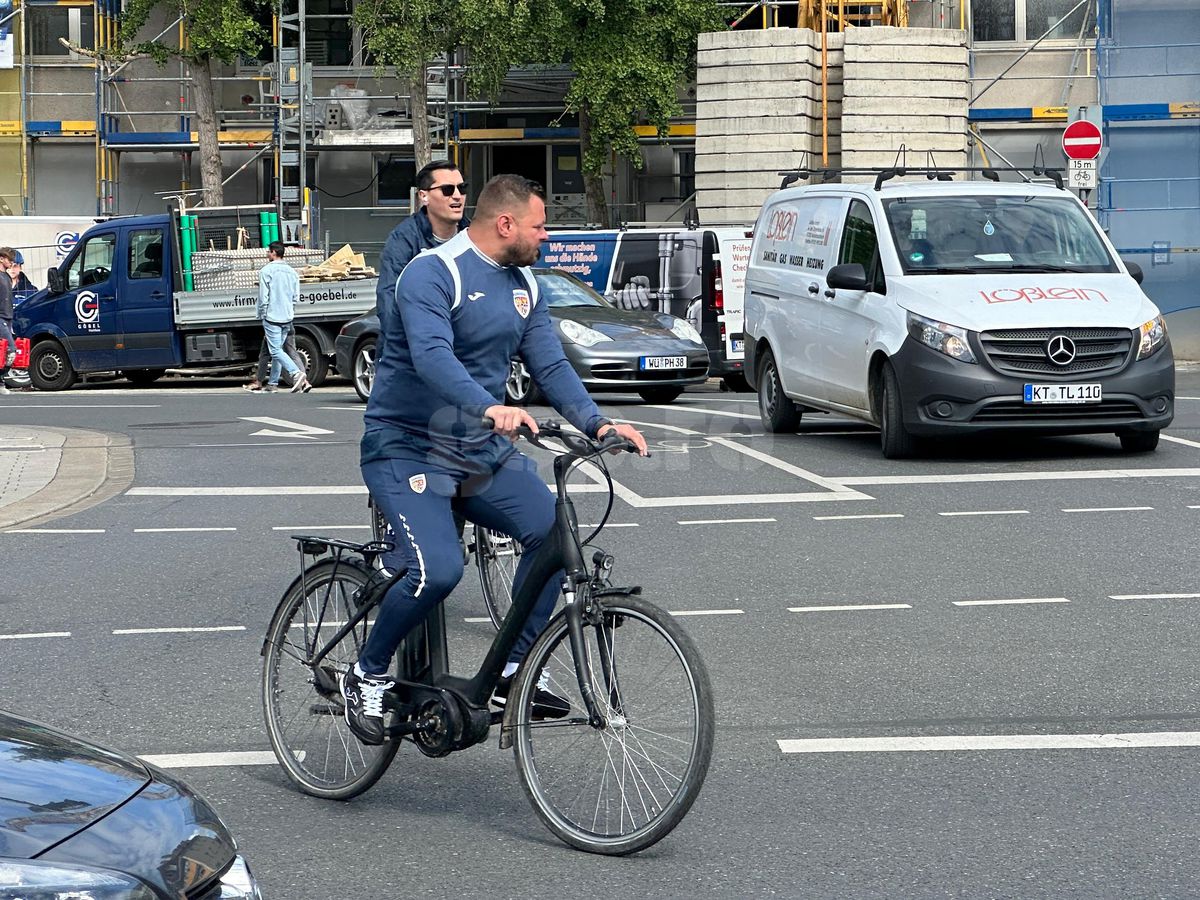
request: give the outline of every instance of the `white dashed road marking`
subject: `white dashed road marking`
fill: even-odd
[[[146,754],[138,757],[152,765],[168,769],[231,766],[277,765],[277,759],[272,751],[243,751],[241,752],[218,752],[167,754]]]
[[[1150,511],[1155,508],[1148,506],[1136,506],[1132,507],[1117,507],[1095,508],[1069,508],[1060,510],[1065,513],[1109,512],[1138,511]]]
[[[1110,599],[1117,600],[1167,599],[1200,599],[1200,594],[1194,593],[1163,593],[1161,594],[1127,595],[1110,595]]]
[[[911,604],[878,604],[844,605],[815,606],[799,607],[789,607],[787,611],[796,613],[809,612],[848,611],[884,610],[895,609],[912,609]]]
[[[785,753],[916,752],[1089,749],[1122,749],[1176,747],[1200,747],[1200,732],[1152,732],[1116,734],[1037,734],[881,737],[865,738],[777,740],[780,750]]]
[[[670,615],[677,617],[702,616],[744,615],[744,610],[738,609],[716,609],[712,610],[691,610],[669,611]]]
[[[736,518],[732,519],[690,520],[681,520],[677,521],[677,525],[702,525],[725,524],[771,523],[776,522],[776,518]]]
[[[817,521],[837,521],[848,520],[871,519],[904,518],[904,514],[864,514],[862,515],[813,516],[812,518]]]
[[[234,632],[243,632],[247,630],[245,626],[212,626],[208,627],[174,627],[119,629],[113,630],[112,635],[134,635],[180,633]]]
[[[105,533],[105,529],[64,529],[42,528],[15,528],[13,529],[6,529],[4,533],[15,534],[101,534]]]
[[[0,634],[0,640],[16,640],[45,638],[66,638],[71,636],[71,632],[45,632],[41,633]]]
[[[162,527],[160,528],[135,528],[133,533],[173,533],[196,532],[237,532],[237,527]]]
[[[958,606],[1012,605],[1044,604],[1049,603],[1069,603],[1069,598],[1057,597],[1055,598],[1031,598],[995,599],[953,601],[953,605]]]
[[[940,512],[937,515],[945,517],[968,516],[1020,515],[1024,515],[1029,514],[1029,510],[984,510],[980,511],[962,511]]]

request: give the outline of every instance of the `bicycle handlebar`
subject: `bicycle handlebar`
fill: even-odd
[[[600,440],[592,439],[573,430],[569,431],[556,421],[550,419],[537,422],[538,432],[534,432],[525,425],[518,426],[518,435],[536,446],[545,447],[542,439],[547,437],[558,439],[566,445],[571,455],[579,457],[586,457],[613,450],[639,453],[638,448],[632,442],[613,431]],[[494,429],[495,423],[491,417],[485,416],[481,419],[482,426],[489,430]]]

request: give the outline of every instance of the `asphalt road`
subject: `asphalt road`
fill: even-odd
[[[944,446],[939,457],[892,463],[879,456],[877,432],[844,420],[809,416],[796,436],[763,435],[752,396],[693,390],[667,409],[616,396],[601,402],[614,415],[644,424],[656,455],[612,461],[620,495],[600,544],[618,554],[618,581],[644,584],[646,596],[681,617],[705,656],[717,692],[718,738],[708,781],[691,813],[671,836],[642,855],[624,859],[590,857],[561,845],[540,825],[520,790],[511,756],[489,743],[438,761],[405,748],[379,785],[349,804],[320,801],[295,792],[275,765],[230,765],[224,754],[269,750],[260,712],[258,651],[271,611],[300,564],[288,533],[325,530],[348,539],[369,533],[356,453],[363,408],[346,385],[318,389],[307,395],[250,395],[221,380],[127,390],[116,381],[62,394],[18,394],[0,400],[0,415],[11,424],[77,427],[122,434],[134,443],[133,487],[98,506],[21,533],[1,533],[3,621],[0,640],[1,705],[135,754],[209,754],[179,773],[213,802],[236,835],[269,898],[530,897],[1179,897],[1200,895],[1200,810],[1196,531],[1200,508],[1200,372],[1181,372],[1177,418],[1155,454],[1125,456],[1114,437],[989,439]],[[490,640],[478,588],[471,571],[446,606],[458,670],[472,670]],[[597,521],[602,494],[579,494],[581,521]]]

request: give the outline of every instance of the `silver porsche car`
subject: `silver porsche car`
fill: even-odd
[[[567,357],[589,391],[638,393],[647,403],[668,403],[676,399],[687,385],[705,382],[709,368],[709,354],[699,334],[687,321],[664,313],[618,309],[587,285],[557,269],[534,269],[536,276]],[[378,316],[373,312],[346,325],[337,339],[338,371],[350,377],[361,399],[368,398],[373,381],[375,352],[379,329]],[[537,402],[541,394],[522,361],[513,359],[506,385],[506,398],[511,405]]]

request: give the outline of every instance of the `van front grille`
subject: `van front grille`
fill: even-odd
[[[1055,329],[1041,328],[986,331],[980,334],[980,341],[987,360],[996,371],[1004,374],[1052,379],[1076,378],[1082,375],[1105,374],[1120,370],[1131,360],[1135,345],[1134,330],[1119,328],[1067,328]],[[1059,335],[1069,338],[1075,348],[1075,358],[1064,366],[1051,361],[1047,351],[1048,341]]]

